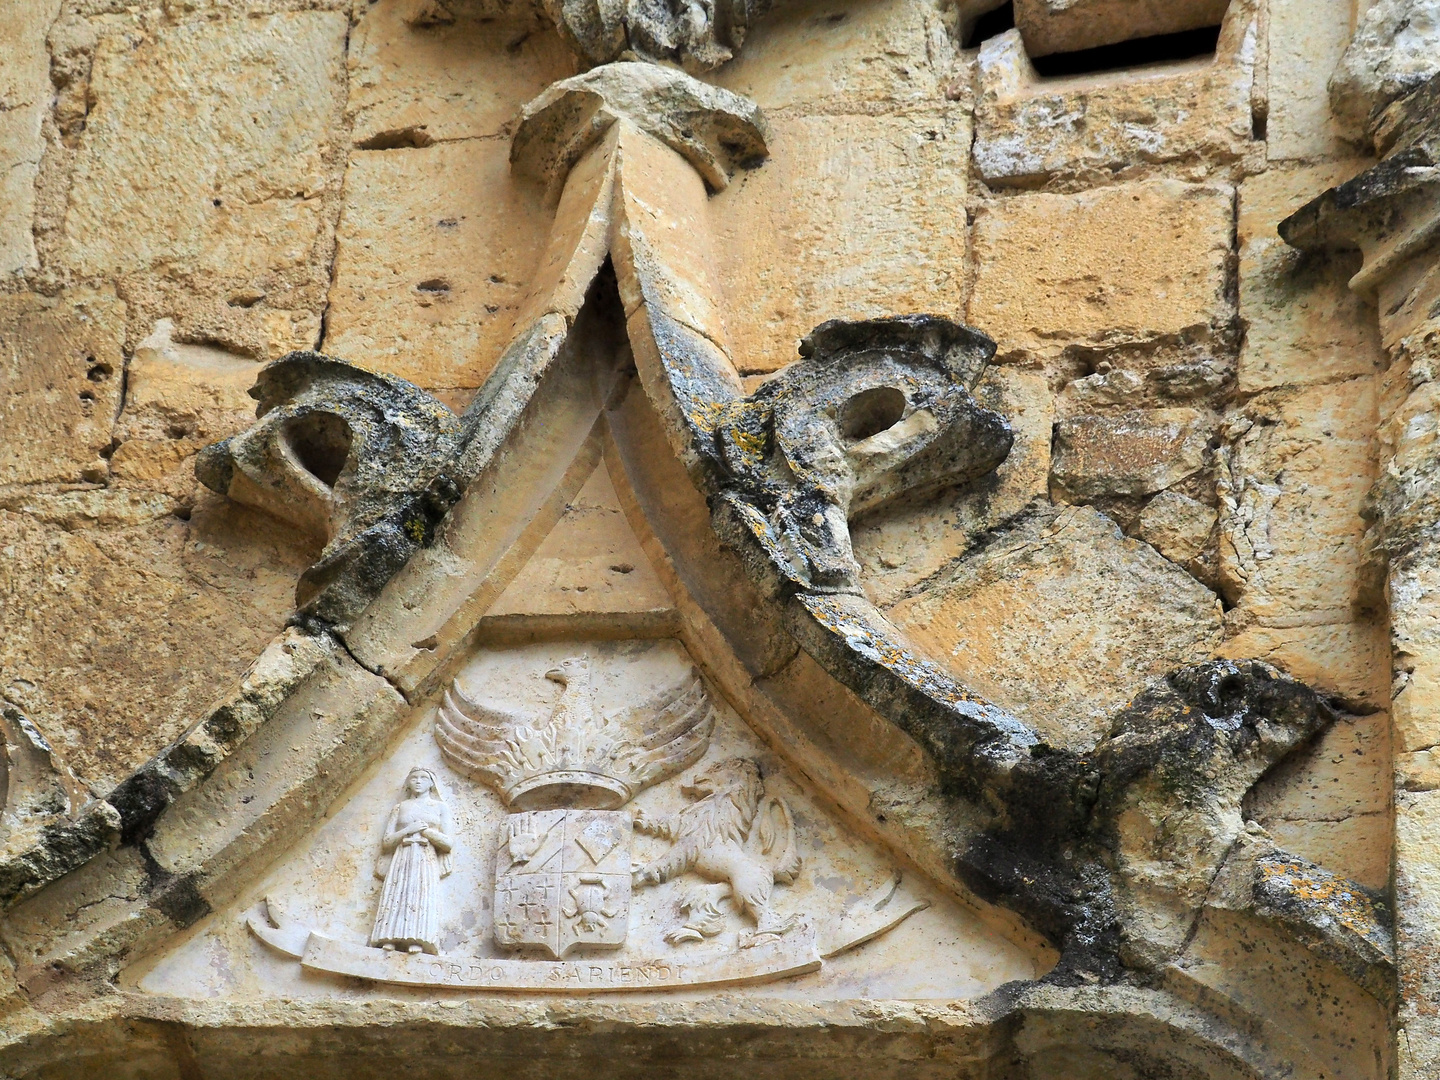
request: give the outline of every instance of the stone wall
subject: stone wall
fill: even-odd
[[[1085,757],[1157,678],[1214,660],[1261,660],[1316,690],[1339,717],[1242,792],[1248,833],[1391,901],[1396,841],[1391,714],[1391,594],[1373,490],[1396,450],[1381,426],[1399,392],[1375,291],[1351,287],[1363,260],[1352,243],[1290,247],[1276,228],[1315,197],[1375,165],[1374,110],[1422,83],[1434,56],[1397,29],[1402,1],[1230,0],[1209,50],[1154,62],[1150,35],[1217,25],[1215,3],[1182,26],[1111,0],[1078,25],[1057,4],[1015,3],[1016,30],[969,0],[794,0],[754,20],[736,56],[700,77],[760,106],[768,152],[709,195],[691,226],[712,245],[701,271],[719,306],[717,340],[748,393],[796,361],[798,341],[821,321],[929,312],[960,320],[993,337],[997,354],[973,396],[1010,422],[1015,444],[996,472],[856,514],[849,525],[864,598],[930,663],[1032,729],[1043,746]],[[529,324],[559,197],[510,167],[521,108],[554,83],[591,67],[538,6],[501,0],[34,0],[0,9],[0,687],[9,789],[0,847],[18,862],[41,821],[76,820],[207,718],[293,618],[296,586],[327,540],[198,483],[195,455],[255,422],[251,387],[267,361],[311,349],[410,381],[461,414]],[[1405,995],[1434,978],[1435,953],[1420,954],[1399,993],[1336,989],[1337,1017],[1291,1016],[1252,986],[1309,977],[1224,922],[1218,900],[1158,982],[1197,1009],[1243,1014],[1256,1030],[1353,1026],[1353,1045],[1314,1054],[1332,1077],[1393,1076],[1394,1018],[1428,1010]],[[33,1033],[84,1008],[7,972],[7,1008]],[[39,746],[66,793],[59,810],[25,803],[23,758]],[[1130,45],[1094,71],[1043,75],[1048,54]],[[105,996],[122,964],[161,943],[150,930],[87,975]],[[1026,1078],[1071,1075],[1065,1054],[1038,1036]],[[158,880],[150,853],[118,877],[136,897]],[[1401,1076],[1432,1076],[1434,1057],[1401,1042]],[[44,935],[17,915],[4,966]],[[1396,749],[1429,752],[1413,705]],[[561,611],[552,598],[529,605],[511,589],[501,615]],[[46,1052],[38,1041],[15,1057],[15,1075],[38,1075]],[[619,595],[608,556],[586,571]],[[107,858],[123,859],[137,837],[114,835]],[[1125,1059],[1096,1049],[1093,1076]],[[597,514],[630,498],[617,482]],[[1417,841],[1418,878],[1434,876]]]

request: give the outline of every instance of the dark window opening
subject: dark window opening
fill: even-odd
[[[1180,61],[1214,54],[1221,27],[1213,26],[1141,38],[1086,49],[1031,58],[1035,70],[1043,77],[1067,76],[1133,68],[1154,64]],[[988,40],[1016,27],[1013,3],[1007,2],[977,18],[964,42],[964,48],[977,48]]]
[[[1214,54],[1221,29],[1219,25],[1138,39],[1067,53],[1059,53],[1032,59],[1033,64],[1039,74],[1046,77],[1075,75],[1138,67],[1160,63],[1179,61]]]
[[[964,48],[977,48],[986,40],[1015,27],[1013,3],[1007,2],[979,17],[963,43]]]

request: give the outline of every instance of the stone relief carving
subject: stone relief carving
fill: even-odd
[[[848,518],[905,495],[912,496],[984,475],[1006,459],[1014,439],[1003,417],[979,406],[970,393],[996,350],[992,340],[968,327],[932,314],[855,321],[832,320],[817,327],[800,343],[801,361],[783,370],[748,397],[722,406],[714,432],[714,453],[729,482],[721,496],[737,526],[756,538],[792,579],[817,592],[857,592],[859,571],[850,542]]]
[[[388,814],[376,873],[385,878],[367,948],[298,925],[271,901],[248,921],[253,934],[310,969],[391,982],[512,990],[625,990],[645,986],[708,985],[765,981],[817,969],[826,958],[883,933],[927,905],[892,879],[843,917],[817,926],[817,911],[780,912],[773,901],[774,886],[793,884],[801,868],[801,839],[788,800],[767,789],[758,760],[750,754],[720,753],[708,765],[700,762],[710,749],[718,715],[699,673],[685,665],[616,708],[612,689],[608,709],[596,701],[596,660],[583,652],[529,674],[560,688],[546,710],[498,705],[453,681],[435,712],[432,733],[444,762],[499,798],[505,812],[489,834],[495,852],[490,926],[477,929],[479,956],[447,950],[440,883],[455,856],[479,846],[456,834],[441,778],[430,768],[414,767],[405,778],[405,796]],[[694,766],[697,770],[673,791],[685,801],[668,814],[627,807],[631,799]],[[654,859],[634,861],[634,833],[670,842]],[[689,944],[694,947],[650,957],[646,950]],[[638,919],[646,926],[640,945],[633,940]],[[506,702],[518,695],[496,688]]]
[[[403,949],[409,952],[439,953],[439,880],[450,873],[453,830],[449,809],[438,779],[432,771],[419,767],[412,769],[406,781],[405,797],[390,814],[382,844],[382,854],[375,871],[384,883],[369,944],[388,950]]]
[[[658,884],[692,871],[712,884],[687,891],[680,904],[689,917],[681,926],[664,934],[672,945],[713,936],[722,928],[725,902],[752,917],[756,928],[751,943],[763,936],[779,936],[797,926],[797,916],[780,917],[771,907],[772,885],[793,883],[800,865],[793,816],[783,799],[765,795],[759,765],[753,760],[735,757],[697,775],[680,790],[694,802],[677,814],[663,819],[652,819],[637,811],[633,822],[639,831],[671,841],[673,846],[664,856],[633,871],[636,886]]]
[[[571,46],[593,65],[629,57],[678,62],[688,70],[707,71],[731,59],[743,43],[748,27],[773,6],[765,0],[570,0],[545,0],[544,8]]]

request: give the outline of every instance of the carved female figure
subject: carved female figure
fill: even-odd
[[[438,953],[439,923],[439,879],[451,871],[452,829],[450,812],[435,774],[426,768],[412,768],[405,781],[405,796],[391,812],[382,842],[382,855],[375,872],[385,879],[369,944],[389,950],[401,948],[411,952]]]

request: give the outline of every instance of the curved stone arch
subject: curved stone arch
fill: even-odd
[[[10,879],[21,945],[18,996],[42,997],[78,978],[110,978],[129,958],[153,948],[236,892],[245,877],[306,828],[377,755],[402,717],[432,692],[467,646],[527,537],[538,539],[600,455],[623,464],[629,517],[669,571],[684,616],[677,632],[743,714],[863,827],[960,895],[995,902],[1010,934],[1043,936],[1063,958],[1044,994],[1068,994],[1065,1007],[1004,1005],[984,1025],[1058,1015],[1058,1035],[1096,1045],[1095,1026],[1135,1024],[1233,1060],[1234,1076],[1274,1074],[1268,1065],[1241,1065],[1262,1055],[1264,1024],[1224,1023],[1230,1001],[1168,1012],[1121,986],[1131,970],[1165,978],[1167,940],[1120,955],[1146,907],[1095,860],[1079,875],[1060,869],[1060,841],[1092,844],[1087,853],[1124,851],[1114,815],[1097,820],[1096,807],[1132,807],[1158,769],[1224,820],[1196,868],[1207,881],[1232,863],[1242,795],[1271,766],[1331,720],[1331,706],[1262,665],[1219,664],[1175,675],[1116,721],[1114,736],[1088,756],[1051,752],[1033,732],[926,661],[858,594],[809,589],[776,563],[764,542],[723,514],[709,406],[743,397],[695,242],[705,183],[680,154],[620,115],[568,171],[546,266],[522,330],[464,419],[459,443],[418,497],[433,516],[397,574],[364,574],[316,597],[301,624],[275,639],[228,701],[109,796],[122,846],[107,852],[108,832],[56,831]],[[640,394],[607,355],[603,309],[587,303],[608,262]],[[1325,938],[1326,910],[1299,910],[1284,924],[1328,963],[1347,963],[1346,942]],[[238,778],[249,768],[236,753],[312,746],[240,801]],[[525,480],[539,498],[508,510],[484,496]],[[1383,943],[1358,971],[1385,968],[1383,918],[1351,930]],[[842,725],[816,722],[816,697],[843,704]],[[905,820],[892,822],[874,808],[883,797],[910,804]],[[726,619],[718,594],[742,598],[747,626]],[[716,578],[709,597],[691,591],[699,559]],[[90,910],[87,924],[58,931],[67,907]],[[1203,888],[1179,905],[1191,921],[1211,897]],[[146,1012],[128,993],[115,1006],[126,1017]],[[1263,915],[1241,886],[1234,907]],[[1056,811],[1048,821],[1023,812],[1038,802]],[[1215,731],[1246,732],[1238,743],[1209,735]],[[663,489],[683,493],[657,513]],[[37,1037],[63,1034],[37,1019]],[[1188,1051],[1174,1051],[1174,1066],[1189,1068]]]

